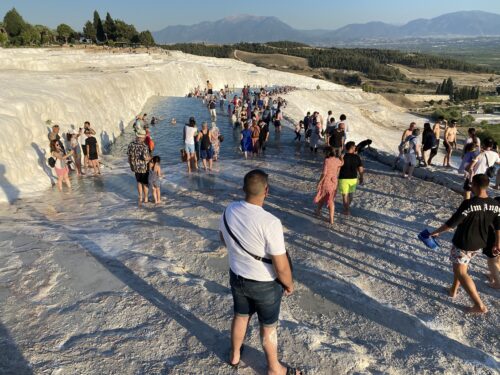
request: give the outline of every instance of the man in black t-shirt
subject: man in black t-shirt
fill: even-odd
[[[453,245],[450,254],[450,259],[453,264],[454,280],[448,294],[453,298],[457,295],[458,290],[461,284],[473,301],[474,305],[466,311],[470,313],[486,313],[487,309],[481,300],[475,286],[474,282],[468,274],[467,269],[470,262],[483,248],[487,247],[489,229],[492,225],[495,232],[495,242],[492,249],[496,252],[500,246],[500,204],[495,200],[488,197],[487,191],[489,184],[489,178],[484,174],[478,174],[473,177],[472,182],[472,190],[475,196],[471,199],[464,201],[452,217],[438,229],[430,235],[435,237],[442,233],[457,227],[452,241]]]
[[[337,128],[333,130],[330,134],[329,139],[329,144],[332,148],[334,153],[337,155],[341,155],[341,154],[343,150],[345,139],[345,125],[342,123],[340,123]]]
[[[343,213],[346,215],[350,215],[350,206],[352,202],[354,191],[355,193],[358,182],[358,174],[359,176],[359,183],[362,184],[364,171],[362,160],[355,152],[356,147],[354,142],[351,141],[346,143],[345,147],[346,153],[343,158],[344,163],[340,170],[338,179],[338,189],[342,195],[344,209]]]

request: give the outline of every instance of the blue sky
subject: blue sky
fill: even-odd
[[[305,29],[334,29],[350,23],[377,21],[400,24],[416,18],[431,18],[445,13],[463,10],[482,10],[500,14],[500,0],[420,0],[416,1],[390,0],[237,0],[182,0],[178,1],[166,0],[84,0],[0,0],[0,18],[14,6],[29,23],[42,24],[54,27],[63,22],[67,23],[79,31],[87,19],[91,19],[93,10],[97,9],[103,18],[108,10],[112,16],[134,24],[139,30],[148,29],[155,31],[169,25],[198,23],[202,21],[219,19],[230,15],[243,14],[250,14],[268,16],[275,16],[294,27]]]

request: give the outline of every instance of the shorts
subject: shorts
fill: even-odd
[[[445,140],[444,145],[445,149],[447,153],[450,152],[451,148],[451,145],[447,142]]]
[[[411,166],[416,166],[417,164],[417,162],[416,155],[412,153],[408,154],[405,154],[405,162]]]
[[[213,158],[213,150],[214,149],[210,148],[206,150],[200,150],[200,158],[202,159],[209,160]]]
[[[149,172],[145,172],[147,173],[135,173],[136,181],[141,184],[146,185],[150,184],[149,183]]]
[[[480,250],[472,251],[465,251],[457,248],[453,246],[451,249],[449,258],[453,265],[454,264],[461,264],[468,265],[473,258],[478,254],[479,254]]]
[[[90,153],[89,156],[89,160],[94,161],[92,160],[97,160],[98,158],[98,154],[96,153]]]
[[[237,316],[250,317],[256,312],[261,325],[271,327],[277,324],[279,317],[281,300],[283,293],[283,287],[276,281],[263,282],[246,279],[236,275],[230,269],[230,283],[234,306],[234,314]]]
[[[355,192],[357,187],[358,179],[357,178],[355,179],[339,179],[338,182],[338,190],[341,194],[345,195],[346,194],[351,194]]]
[[[211,95],[213,94],[213,90],[212,89],[208,89],[208,94]]]
[[[185,150],[187,153],[191,153],[191,154],[195,153],[195,145],[193,144],[189,144],[185,143]]]
[[[55,168],[56,174],[58,177],[62,177],[69,172],[69,171],[68,167],[64,167],[66,168]]]

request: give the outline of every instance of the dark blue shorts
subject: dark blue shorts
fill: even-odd
[[[200,150],[200,158],[203,159],[209,160],[213,158],[213,149],[211,148],[207,150]]]
[[[238,316],[251,316],[257,312],[259,323],[264,326],[275,326],[278,322],[280,310],[281,300],[283,293],[283,287],[277,281],[263,282],[245,279],[236,275],[230,269],[230,282],[234,305],[234,314]]]

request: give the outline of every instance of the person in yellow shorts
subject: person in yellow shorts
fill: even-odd
[[[339,180],[339,190],[342,195],[351,194],[355,193],[358,182],[358,181],[357,177],[353,179],[343,179]]]
[[[346,143],[345,148],[346,153],[343,159],[344,163],[340,170],[339,177],[339,182],[338,189],[342,195],[344,209],[343,213],[346,215],[350,215],[350,206],[352,202],[354,192],[355,192],[358,183],[362,184],[364,171],[363,164],[361,158],[355,153],[356,147],[355,143],[351,141]]]

